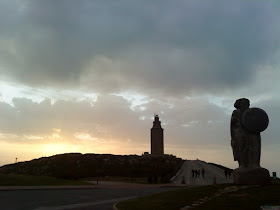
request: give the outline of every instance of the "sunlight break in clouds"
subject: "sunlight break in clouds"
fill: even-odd
[[[75,136],[77,139],[85,140],[94,141],[99,140],[96,138],[94,138],[89,135],[91,134],[83,133],[76,133]]]

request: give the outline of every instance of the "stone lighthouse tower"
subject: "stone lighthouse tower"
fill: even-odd
[[[160,123],[158,115],[155,115],[154,118],[153,127],[151,129],[151,154],[154,155],[162,155],[164,154],[164,150],[163,133],[163,128],[161,126],[161,121]]]

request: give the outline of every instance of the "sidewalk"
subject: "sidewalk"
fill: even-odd
[[[131,183],[119,182],[103,181],[99,181],[98,185],[96,185],[96,181],[89,181],[88,182],[93,184],[91,185],[71,185],[51,186],[0,186],[0,190],[6,190],[4,191],[11,190],[41,190],[62,189],[111,189],[116,188],[114,189],[129,188],[136,188],[134,189],[141,188],[150,188],[171,187],[175,187],[173,188],[182,187],[187,187],[187,185],[179,185],[171,183],[165,184],[143,184]]]
[[[96,183],[98,182],[94,181],[86,181],[88,182],[96,185],[96,187],[103,188],[147,188],[164,187],[186,187],[187,185],[176,184],[172,183],[160,184],[144,184],[136,183],[122,182],[104,181],[99,181],[97,186]]]

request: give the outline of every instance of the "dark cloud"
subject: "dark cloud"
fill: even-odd
[[[232,2],[210,1],[206,2],[193,0],[177,2],[165,1],[142,2],[128,1],[109,2],[99,1],[46,1],[42,2],[34,1],[17,2],[2,1],[0,7],[1,31],[0,35],[1,49],[1,72],[6,79],[15,80],[32,86],[75,87],[82,87],[101,92],[118,92],[128,89],[132,89],[151,94],[173,95],[184,94],[198,91],[207,92],[213,92],[222,91],[226,89],[244,87],[253,79],[259,65],[266,65],[279,47],[280,28],[278,24],[280,20],[279,5],[277,1],[236,1]]]

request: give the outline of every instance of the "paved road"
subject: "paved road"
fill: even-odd
[[[223,170],[215,166],[199,160],[186,160],[182,167],[175,177],[172,178],[172,182],[176,184],[178,184],[182,183],[183,178],[184,179],[186,184],[189,185],[206,185],[213,184],[214,180],[214,176],[216,180],[216,183],[220,184],[223,183],[232,183],[232,179],[226,179],[225,175]],[[203,179],[201,174],[200,177],[192,177],[192,169],[202,170],[203,167],[205,170],[205,176]]]
[[[32,209],[41,210],[50,210],[73,209],[85,210],[92,209],[105,210],[112,209],[113,204],[121,200],[126,200],[130,198],[151,194],[162,192],[175,189],[174,187],[155,187],[151,188],[133,188],[119,189],[115,188],[93,189],[64,189],[34,190],[14,190],[0,191],[0,208],[4,210],[28,210]]]

